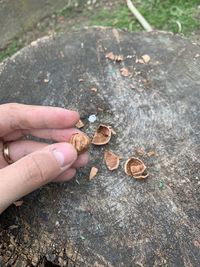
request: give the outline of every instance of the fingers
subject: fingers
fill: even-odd
[[[79,115],[77,112],[56,107],[52,107],[36,106],[26,105],[13,103],[9,104],[0,105],[0,112],[1,116],[0,123],[0,130],[1,128],[0,136],[2,137],[11,132],[15,130],[22,129],[52,129],[56,128],[60,129],[69,128],[76,124],[79,119]]]
[[[70,168],[77,159],[77,154],[75,150],[72,145],[65,143],[56,144],[50,145],[41,150],[35,152],[10,165],[7,167],[0,170],[0,181],[1,179],[0,190],[1,199],[0,208],[0,213],[12,203],[16,200],[29,193],[41,186],[51,181],[56,177],[57,177]],[[68,176],[72,175],[72,173]]]
[[[76,173],[76,169],[75,168],[71,168],[67,170],[53,180],[53,182],[66,182],[73,178],[74,177]]]
[[[39,142],[27,140],[19,140],[21,141],[17,141],[8,143],[9,154],[12,161],[15,162],[29,154],[37,151],[41,150],[49,145],[46,143]],[[84,154],[79,155],[76,161],[73,165],[74,168],[78,168],[82,167],[86,165],[89,159],[88,153],[84,153]],[[6,167],[8,164],[3,157],[2,153],[0,155],[0,168]],[[2,151],[2,143],[0,143],[0,150]]]
[[[7,141],[17,140],[23,136],[28,135],[32,135],[32,136],[41,138],[46,139],[50,139],[56,141],[62,142],[67,141],[65,142],[69,141],[71,136],[76,133],[78,133],[82,132],[75,128],[71,128],[69,129],[47,129],[29,130],[17,130],[3,137],[4,140]]]

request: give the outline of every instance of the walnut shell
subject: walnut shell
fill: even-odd
[[[77,151],[78,154],[81,154],[87,151],[89,147],[90,143],[90,141],[89,137],[85,134],[81,133],[77,133],[73,135],[72,135],[70,139],[69,143],[72,144]]]
[[[92,144],[98,145],[102,145],[106,144],[110,141],[112,133],[112,128],[111,126],[107,126],[102,124],[100,124],[95,133],[92,140]]]
[[[146,167],[143,162],[140,159],[132,157],[126,161],[124,169],[125,169],[126,174],[129,174],[127,175],[132,176],[137,179],[142,179],[147,177],[148,175],[148,174],[146,171],[145,173]]]
[[[112,171],[113,170],[117,169],[119,167],[120,157],[112,152],[113,151],[106,150],[104,154],[104,158],[107,168]]]

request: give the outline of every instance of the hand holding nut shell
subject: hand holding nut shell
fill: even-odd
[[[72,136],[69,142],[71,144],[72,144],[77,151],[78,156],[79,155],[85,152],[89,149],[90,141],[89,137],[86,134],[82,133],[77,133],[73,135]]]

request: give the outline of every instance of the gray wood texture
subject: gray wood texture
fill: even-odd
[[[54,38],[43,38],[25,48],[0,66],[1,103],[10,102],[58,106],[78,110],[86,124],[83,130],[91,137],[99,123],[112,125],[116,132],[108,145],[101,147],[92,146],[90,150],[91,160],[88,166],[81,170],[73,181],[63,184],[50,184],[25,197],[22,207],[12,206],[3,213],[0,219],[0,251],[2,266],[57,266],[73,266],[140,267],[144,266],[195,267],[200,266],[200,230],[199,226],[200,212],[200,109],[200,48],[186,39],[162,32],[142,33],[130,33],[108,28],[90,28],[63,34]],[[146,180],[138,181],[126,175],[123,169],[125,161],[131,156],[137,156],[136,148],[144,148],[145,154],[139,157],[146,165],[150,175]],[[103,153],[106,148],[122,156],[119,169],[112,172],[107,169],[103,160]],[[112,51],[116,55],[120,54],[124,55],[124,61],[117,63],[105,58],[105,54]],[[99,168],[98,174],[92,181],[88,181],[89,171],[92,166]],[[147,64],[136,63],[136,59],[147,53],[151,59]],[[123,77],[119,70],[124,67],[129,69],[130,77]],[[98,120],[94,123],[89,123],[87,117],[95,113]],[[151,150],[157,152],[153,157],[146,154]],[[90,90],[93,86],[98,89],[96,93]]]

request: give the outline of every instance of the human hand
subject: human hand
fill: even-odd
[[[88,156],[87,152],[77,157],[77,152],[71,144],[66,142],[70,140],[71,135],[80,131],[72,127],[79,121],[79,115],[77,112],[54,107],[32,106],[12,103],[14,104],[8,104],[0,105],[0,137],[2,141],[0,143],[0,213],[6,209],[10,204],[43,185],[49,182],[53,182],[66,181],[72,178],[76,172],[76,168],[82,167],[88,163]],[[29,135],[41,138],[54,140],[60,142],[49,145],[45,143],[27,140],[22,137]],[[3,155],[3,144],[7,142],[10,157],[14,164],[9,165]]]

